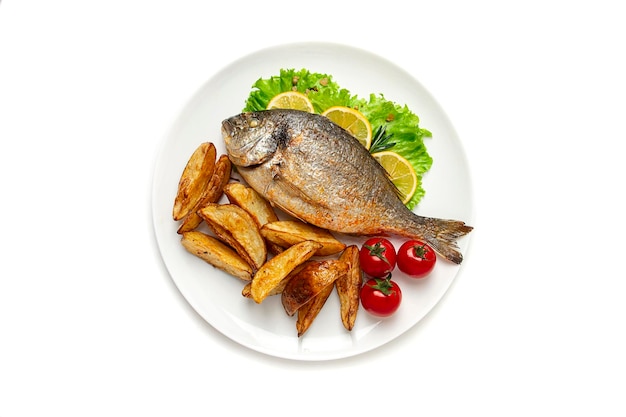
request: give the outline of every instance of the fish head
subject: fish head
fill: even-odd
[[[281,130],[279,121],[273,116],[270,111],[260,111],[242,113],[227,119],[222,122],[222,134],[228,155],[233,164],[244,167],[261,164],[273,156],[278,147],[278,132]]]

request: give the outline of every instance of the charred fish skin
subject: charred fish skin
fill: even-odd
[[[337,232],[358,235],[390,234],[424,240],[446,259],[459,264],[463,258],[455,241],[473,229],[461,221],[440,219],[420,216],[409,210],[397,196],[396,189],[384,169],[352,135],[323,116],[302,111],[277,109],[236,115],[222,122],[222,131],[227,153],[244,180],[271,203],[287,213],[308,223]]]

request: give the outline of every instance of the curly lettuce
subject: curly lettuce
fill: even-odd
[[[378,148],[394,151],[409,161],[415,170],[418,180],[417,190],[406,205],[412,210],[419,203],[425,194],[421,180],[423,175],[431,168],[432,160],[423,141],[424,137],[432,137],[431,132],[419,126],[419,117],[415,114],[405,105],[403,106],[386,99],[382,94],[370,94],[368,99],[361,98],[340,87],[333,79],[331,75],[311,72],[305,69],[281,69],[279,75],[259,79],[252,85],[253,89],[246,101],[243,111],[257,111],[266,109],[269,102],[276,94],[292,90],[307,94],[313,105],[316,112],[321,113],[333,106],[343,106],[356,108],[367,117],[372,127],[373,132],[384,132],[384,137],[381,133],[382,147]]]

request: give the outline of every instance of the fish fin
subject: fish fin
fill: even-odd
[[[463,256],[460,251],[457,243],[457,239],[467,234],[473,230],[472,226],[466,225],[463,221],[439,219],[432,218],[428,220],[433,226],[429,228],[432,232],[428,239],[433,249],[449,260],[456,264],[460,264],[463,260]]]
[[[277,205],[272,205],[274,206],[281,210],[285,213],[305,223],[309,223],[304,219],[302,218],[292,211],[285,207],[279,204],[275,204]]]
[[[467,225],[462,221],[416,216],[411,227],[401,231],[396,231],[396,233],[403,236],[420,240],[424,240],[438,253],[448,260],[456,264],[461,264],[463,257],[456,240],[474,230],[472,226]]]
[[[281,188],[283,192],[284,192],[300,200],[307,205],[315,207],[321,207],[327,209],[330,207],[326,203],[322,202],[317,199],[312,198],[303,190],[292,182],[285,178],[285,177],[280,174],[278,166],[274,171],[274,185]]]

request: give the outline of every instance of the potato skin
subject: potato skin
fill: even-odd
[[[241,183],[231,182],[224,187],[224,193],[231,204],[237,205],[249,213],[260,229],[266,224],[278,221],[278,218],[271,204],[252,188]],[[275,255],[282,252],[286,246],[280,246],[266,239],[267,250],[271,253]]]
[[[212,176],[214,171],[216,159],[216,149],[213,143],[209,142],[204,142],[197,147],[190,157],[180,177],[177,191],[172,212],[173,219],[177,221],[182,219],[190,213],[201,198],[205,188]]]
[[[256,224],[250,215],[244,210],[238,206],[233,204],[222,204],[210,203],[198,211],[198,213],[217,237],[235,249],[238,254],[250,264],[254,271],[257,271],[265,262],[267,258],[267,251],[265,242],[260,233]]]
[[[217,203],[223,194],[223,191],[229,180],[232,170],[232,164],[226,155],[221,155],[215,164],[213,175],[206,186],[202,195],[192,210],[184,218],[177,232],[179,234],[196,229],[201,224],[204,219],[196,212],[208,204],[213,203]]]
[[[278,221],[278,218],[272,207],[267,200],[266,200],[252,188],[240,183],[233,182],[228,184],[224,188],[224,192],[230,203],[238,205],[250,214],[260,228],[267,223]]]
[[[347,273],[349,269],[349,264],[343,261],[330,259],[313,262],[307,265],[297,274],[290,279],[281,294],[281,300],[286,313],[290,316],[294,315],[298,309],[309,301],[323,290],[328,285],[333,283],[339,278]]]
[[[280,285],[282,280],[288,276],[292,271],[312,257],[317,250],[321,247],[321,244],[311,241],[304,241],[289,248],[267,261],[255,274],[252,281],[250,293],[255,302],[260,303],[278,286]]]
[[[340,302],[340,313],[343,324],[347,331],[351,331],[355,323],[360,304],[360,291],[363,279],[360,267],[359,254],[359,248],[355,245],[351,245],[344,250],[339,259],[344,261],[350,264],[350,269],[346,274],[335,281],[335,285]]]
[[[319,313],[334,289],[334,285],[331,283],[309,301],[300,307],[297,311],[296,329],[298,337],[300,337],[308,330]]]
[[[187,251],[219,269],[235,277],[248,282],[252,280],[252,270],[248,263],[244,260],[232,249],[217,239],[204,233],[196,231],[190,231],[182,234],[181,241],[182,245]]]
[[[280,220],[267,223],[261,227],[260,232],[267,241],[279,246],[285,248],[305,240],[312,240],[321,243],[322,247],[316,252],[316,256],[326,256],[336,254],[345,249],[346,245],[334,237],[330,231],[296,220]]]

